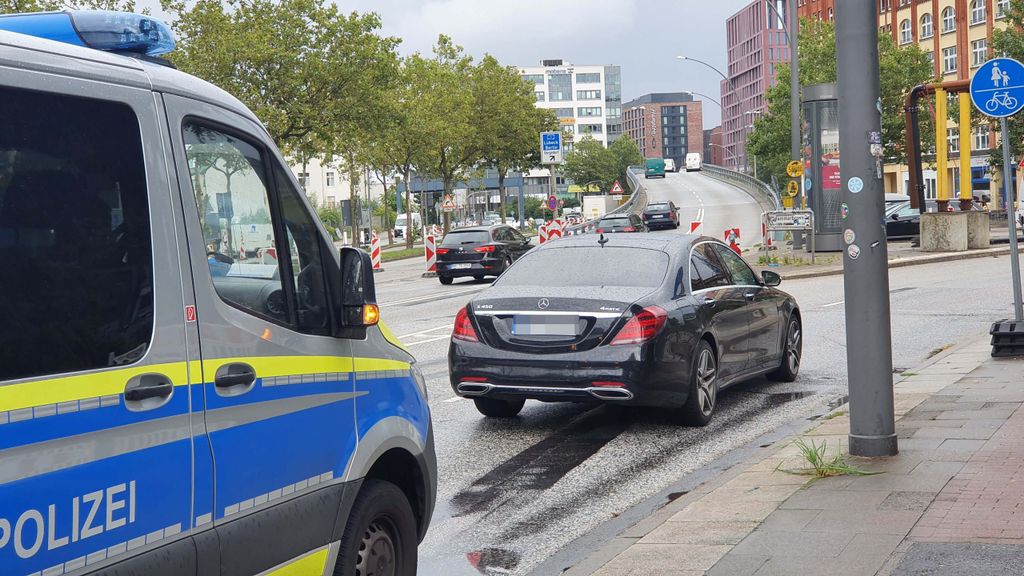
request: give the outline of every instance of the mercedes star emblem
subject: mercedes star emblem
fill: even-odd
[[[549,303],[548,299],[544,298],[543,298],[538,301],[538,308],[544,310],[542,309],[546,309],[549,307]]]

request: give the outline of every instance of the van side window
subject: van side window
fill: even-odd
[[[187,123],[183,133],[187,160],[200,217],[200,223],[214,287],[223,300],[245,311],[297,327],[301,331],[325,333],[329,330],[326,292],[317,230],[283,171],[278,166],[271,181],[266,151],[240,138],[198,123]],[[279,208],[273,201],[273,190],[278,190]],[[287,237],[285,241],[278,241],[282,233]]]
[[[129,105],[0,86],[0,273],[4,329],[0,331],[0,381],[134,364],[144,356],[150,344],[154,320],[153,269],[147,188],[139,122]]]

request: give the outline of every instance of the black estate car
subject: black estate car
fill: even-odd
[[[492,225],[451,230],[443,239],[437,247],[437,274],[441,284],[451,284],[454,278],[469,276],[481,281],[486,276],[496,276],[502,273],[518,258],[533,247],[532,243],[518,231],[508,225]]]
[[[449,350],[450,383],[458,395],[474,399],[478,410],[486,416],[511,417],[521,411],[525,400],[610,402],[676,408],[683,422],[700,426],[710,422],[719,389],[762,374],[784,381],[794,381],[799,370],[802,350],[801,316],[794,298],[776,288],[782,278],[767,270],[759,276],[724,243],[704,236],[616,235],[581,235],[542,245],[518,261],[492,285],[474,297],[457,315]]]

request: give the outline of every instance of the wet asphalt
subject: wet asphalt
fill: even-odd
[[[649,409],[528,402],[519,418],[489,421],[478,414],[471,401],[456,397],[448,384],[446,352],[453,319],[458,309],[491,283],[462,280],[444,287],[434,278],[421,278],[422,262],[404,261],[385,265],[376,282],[384,320],[414,354],[428,381],[439,468],[438,502],[429,533],[420,547],[420,574],[429,576],[558,574],[622,530],[711,473],[779,439],[789,429],[844,402],[847,391],[842,276],[789,281],[781,286],[798,300],[805,322],[804,358],[800,378],[788,385],[759,379],[722,391],[714,420],[705,428],[686,428],[673,423],[669,414]],[[1005,317],[1012,310],[1008,256],[893,269],[890,276],[895,369],[911,369],[939,348],[983,335],[992,321]],[[672,199],[687,214],[699,209],[694,190],[705,203],[704,221],[715,226],[727,225],[731,213],[747,223],[755,209],[746,194],[695,173],[672,174],[648,188],[651,199]]]

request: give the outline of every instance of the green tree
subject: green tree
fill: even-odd
[[[927,56],[916,44],[897,46],[889,35],[880,34],[879,41],[880,86],[882,110],[882,138],[884,146],[884,156],[887,162],[906,162],[905,126],[903,111],[906,95],[915,86],[933,79],[933,67]],[[790,159],[790,66],[782,66],[778,70],[775,84],[766,92],[766,111],[755,122],[747,143],[748,152],[756,156],[760,176],[767,181],[773,175],[780,178],[785,177],[785,165]],[[802,19],[798,36],[800,86],[836,82],[835,26],[833,22]],[[934,132],[931,123],[922,121],[922,141],[927,143]]]
[[[309,148],[324,153],[335,152],[339,142],[351,137],[350,130],[369,121],[375,109],[375,97],[391,70],[398,40],[379,36],[380,20],[376,14],[342,14],[336,5],[319,0],[199,0],[191,5],[184,0],[163,0],[163,8],[174,16],[173,27],[178,39],[178,48],[168,56],[180,69],[216,84],[237,97],[256,114],[283,152],[289,156]]]
[[[627,184],[627,175],[629,166],[644,164],[644,159],[636,142],[627,135],[623,135],[609,145],[609,149],[615,157],[616,169],[618,173],[616,178],[624,188]]]
[[[476,134],[477,155],[482,162],[498,171],[499,211],[504,224],[506,214],[505,197],[505,180],[509,171],[525,171],[539,163],[538,152],[539,132],[557,129],[557,120],[551,110],[538,109],[535,105],[534,85],[523,80],[515,68],[503,66],[492,56],[486,55],[473,70],[473,91],[475,102],[473,121]]]
[[[577,184],[582,185],[597,181],[603,191],[608,191],[619,176],[619,160],[614,152],[588,135],[576,142],[571,152],[566,155],[563,170],[564,174]]]
[[[26,13],[35,12],[86,9],[137,12],[135,0],[87,0],[83,1],[65,0],[0,0],[0,14]],[[148,9],[141,12],[148,13]]]

